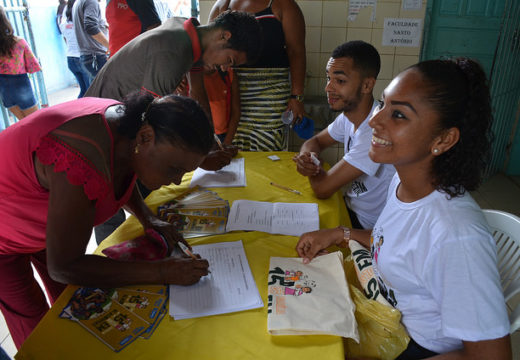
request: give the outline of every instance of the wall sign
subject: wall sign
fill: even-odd
[[[422,31],[422,19],[391,18],[384,18],[384,27],[382,43],[383,46],[419,47]]]

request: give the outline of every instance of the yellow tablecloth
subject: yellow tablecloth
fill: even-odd
[[[59,314],[77,287],[69,286],[26,341],[15,358],[20,359],[215,359],[343,359],[343,343],[339,336],[270,336],[267,331],[267,279],[270,256],[298,256],[294,250],[298,237],[275,235],[259,232],[234,232],[217,236],[188,239],[192,245],[217,242],[243,240],[245,251],[256,283],[264,302],[264,308],[236,313],[175,321],[166,316],[149,340],[139,339],[117,354],[80,326],[69,320],[58,318]],[[231,203],[237,199],[278,202],[318,202],[320,217],[320,228],[324,228],[350,224],[343,200],[339,193],[326,200],[318,200],[313,194],[307,179],[297,173],[291,159],[294,153],[282,152],[271,153],[253,152],[238,154],[245,158],[247,188],[212,188],[223,198]],[[130,218],[99,246],[95,252],[99,253],[103,248],[125,240],[131,239],[144,233],[136,218]],[[153,210],[188,187],[192,174],[187,174],[181,185],[164,187],[153,193],[145,200]],[[271,186],[271,181],[299,190],[304,194],[299,195]],[[274,153],[282,159],[274,162],[266,157]]]

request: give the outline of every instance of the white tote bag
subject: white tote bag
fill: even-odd
[[[303,264],[302,258],[291,258],[271,257],[268,278],[268,331],[273,335],[334,335],[351,338],[358,342],[359,340],[356,321],[354,316],[355,306],[351,299],[343,267],[343,255],[338,251],[333,253],[316,257],[308,264]]]

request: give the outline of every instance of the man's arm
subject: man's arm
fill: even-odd
[[[238,76],[235,74],[233,74],[233,79],[231,85],[231,93],[230,116],[228,125],[228,129],[224,143],[228,145],[231,145],[236,132],[239,120],[241,115],[240,102],[240,93],[238,80]]]
[[[211,111],[207,95],[204,84],[203,76],[204,76],[202,71],[191,71],[188,73],[189,91],[189,97],[193,99],[198,101],[201,106],[210,120],[212,120]]]
[[[130,8],[138,17],[142,25],[141,32],[142,33],[148,30],[152,29],[161,25],[161,21],[158,14],[154,4],[154,0],[127,0],[127,3]]]
[[[86,2],[84,10],[84,17],[83,21],[85,32],[91,36],[95,40],[108,49],[108,39],[102,31],[101,16],[99,5],[97,2]]]
[[[331,196],[343,186],[346,185],[363,174],[363,172],[350,164],[343,159],[342,159],[329,170],[325,171],[322,167],[317,175],[309,177],[309,181],[314,192],[317,198],[322,199],[326,199]]]
[[[321,130],[321,132],[305,142],[302,146],[299,154],[295,156],[294,160],[297,164],[297,170],[301,175],[308,176],[312,188],[316,196],[321,199],[325,199],[329,197],[342,187],[363,174],[363,172],[342,159],[326,172],[321,165],[315,165],[311,158],[312,152],[317,158],[323,150],[337,143],[329,134],[328,129]]]

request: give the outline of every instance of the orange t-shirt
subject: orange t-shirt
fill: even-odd
[[[232,68],[228,70],[224,80],[217,70],[212,74],[204,74],[204,82],[211,110],[211,113],[216,134],[223,134],[227,132],[230,118],[231,108],[231,84],[234,76]]]

